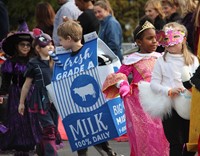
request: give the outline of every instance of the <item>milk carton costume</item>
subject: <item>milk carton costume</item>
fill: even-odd
[[[47,86],[50,96],[56,107],[60,115],[71,145],[72,151],[74,151],[106,141],[126,133],[126,127],[124,111],[124,107],[122,101],[119,97],[110,100],[106,100],[102,92],[101,93],[102,84],[109,73],[112,73],[117,70],[121,64],[118,58],[105,44],[102,40],[98,39],[96,33],[91,33],[84,36],[85,38],[85,43],[79,53],[72,57],[71,55],[71,51],[67,51],[60,47],[56,48],[56,53],[50,54],[55,61],[55,65],[51,85]],[[107,55],[111,58],[112,62],[110,65],[98,66],[97,53]]]

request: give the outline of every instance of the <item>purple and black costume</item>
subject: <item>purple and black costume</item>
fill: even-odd
[[[24,76],[23,76],[26,69],[26,65],[29,59],[29,57],[23,57],[17,56],[12,58],[5,61],[1,68],[2,76],[2,84],[0,90],[0,95],[4,95],[8,94],[9,96],[8,95],[7,109],[5,113],[6,114],[4,122],[4,124],[8,129],[8,131],[0,136],[0,143],[1,141],[0,148],[2,150],[7,150],[26,151],[33,150],[36,144],[40,141],[41,135],[41,129],[36,115],[28,112],[27,107],[25,107],[25,111],[23,116],[21,116],[18,112],[18,108],[20,96],[21,89],[25,80]],[[26,100],[28,101],[32,93],[33,89],[33,86],[29,93]]]

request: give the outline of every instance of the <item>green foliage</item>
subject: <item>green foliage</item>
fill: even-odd
[[[115,17],[120,23],[122,27],[123,31],[124,42],[131,42],[132,38],[132,33],[136,26],[140,17],[144,14],[144,8],[143,8],[146,1],[147,0],[109,0],[113,9]],[[26,20],[29,26],[30,30],[35,27],[35,19],[34,17],[35,7],[37,3],[43,1],[41,0],[18,0],[16,1],[12,0],[8,0],[10,1],[5,1],[6,6],[7,4],[9,14],[10,22],[10,30],[16,30],[18,26],[18,19],[21,17],[25,17]],[[57,4],[56,0],[42,0],[48,2],[51,4],[55,11],[57,10],[59,6]]]
[[[143,16],[144,12],[143,9],[144,11],[143,7],[146,1],[147,0],[113,0],[109,0],[113,9],[114,13],[114,14],[116,18],[120,23],[122,27],[123,31],[124,42],[132,42],[132,34],[141,16]]]
[[[6,3],[6,4],[8,8],[9,17],[10,23],[10,30],[16,30],[18,26],[18,22],[19,18],[23,18],[22,17],[26,19],[28,25],[30,30],[35,27],[35,17],[34,19],[35,8],[37,4],[38,3],[43,1],[41,0],[18,0],[17,2],[12,0],[11,0]],[[49,2],[56,11],[58,7],[56,0],[42,0]]]

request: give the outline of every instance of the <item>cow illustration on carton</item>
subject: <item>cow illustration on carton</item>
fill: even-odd
[[[96,97],[96,93],[92,84],[90,84],[77,88],[75,88],[73,89],[74,93],[79,95],[82,99],[82,101],[86,101],[86,95],[92,95],[93,99],[94,98]]]

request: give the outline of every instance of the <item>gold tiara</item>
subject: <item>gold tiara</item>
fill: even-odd
[[[147,21],[142,25],[142,29],[136,34],[136,36],[145,30],[148,29],[152,28],[155,29],[154,25],[148,21]]]

